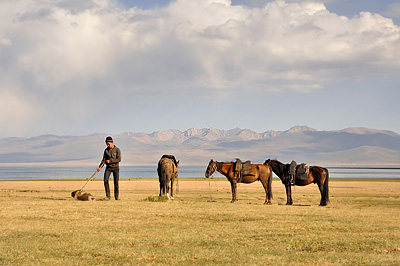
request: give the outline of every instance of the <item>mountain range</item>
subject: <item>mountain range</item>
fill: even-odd
[[[349,128],[341,130],[321,131],[305,126],[295,126],[285,131],[268,131],[260,133],[247,129],[236,128],[229,130],[221,130],[213,128],[206,128],[200,129],[192,128],[185,131],[171,129],[149,133],[133,133],[129,132],[113,135],[116,144],[122,151],[122,164],[129,165],[155,165],[163,154],[174,154],[182,164],[191,165],[207,165],[210,159],[221,161],[231,161],[239,157],[242,161],[249,160],[255,163],[262,163],[269,158],[275,158],[283,162],[294,160],[312,165],[400,165],[400,135],[391,131],[362,128]],[[0,164],[23,164],[96,165],[100,162],[105,146],[104,140],[108,133],[97,133],[86,136],[67,136],[45,135],[29,138],[6,138],[0,139]]]

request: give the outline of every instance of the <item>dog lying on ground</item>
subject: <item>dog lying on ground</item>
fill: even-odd
[[[78,200],[85,201],[91,201],[96,200],[96,197],[91,194],[86,192],[84,194],[82,191],[78,190],[71,192],[71,196],[76,199]]]

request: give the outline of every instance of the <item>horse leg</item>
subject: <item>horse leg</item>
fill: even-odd
[[[323,192],[324,192],[324,196],[326,205],[330,202],[329,197],[329,174],[328,170],[326,170],[326,174],[323,187],[324,187]]]
[[[287,197],[287,201],[286,205],[291,205],[293,204],[291,192],[291,184],[289,183],[285,185]]]
[[[271,190],[269,186],[268,180],[266,180],[263,178],[260,179],[260,180],[264,188],[266,194],[266,198],[264,204],[267,205],[272,205],[271,198]],[[269,176],[268,178],[270,178]]]
[[[167,174],[164,169],[161,169],[160,171],[161,175],[159,179],[160,181],[160,196],[164,196],[168,191],[166,191]]]
[[[166,185],[166,194],[169,200],[170,199],[171,199],[169,192],[170,188],[169,184],[170,180],[170,178],[168,175],[166,181],[165,187]]]
[[[159,172],[158,171],[159,177],[159,185],[160,189],[159,196],[160,198],[162,195],[162,188],[163,186],[161,173]]]
[[[237,201],[237,197],[236,194],[237,190],[237,186],[236,182],[231,182],[232,198],[232,199],[231,203],[235,203],[233,202]]]
[[[327,180],[326,178],[325,182],[319,181],[318,184],[319,189],[321,196],[321,200],[319,206],[326,206],[327,204],[327,199],[326,194],[327,196],[327,191],[325,191],[326,187],[324,184],[326,184],[324,183],[328,181]]]
[[[165,195],[166,191],[165,190],[165,184],[163,180],[161,180],[160,183],[160,191],[159,196],[161,196]]]
[[[174,199],[173,194],[173,189],[174,179],[172,176],[171,180],[171,184],[170,189],[171,199],[173,200]]]

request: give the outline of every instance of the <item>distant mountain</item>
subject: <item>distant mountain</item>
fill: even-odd
[[[185,165],[206,165],[211,158],[221,161],[229,161],[239,158],[243,160],[251,160],[256,163],[262,163],[269,158],[276,158],[284,162],[294,160],[310,164],[329,165],[400,165],[400,135],[391,131],[362,128],[350,128],[332,131],[321,131],[305,126],[296,126],[284,131],[268,131],[260,133],[247,129],[236,128],[229,130],[221,130],[213,128],[196,129],[192,128],[182,132],[174,129],[159,131],[148,134],[128,132],[113,136],[115,140],[115,144],[121,148],[123,156],[122,163],[126,165],[141,165],[156,164],[163,154],[173,154]],[[85,136],[67,136],[45,135],[29,138],[8,138],[0,139],[0,162],[4,164],[27,163],[49,164],[98,165],[105,147],[104,140],[107,135],[102,133]]]

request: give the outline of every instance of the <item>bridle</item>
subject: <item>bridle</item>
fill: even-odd
[[[207,173],[209,177],[215,172],[218,170],[217,162],[213,161],[212,162],[212,163],[209,168],[208,168],[206,173]]]

